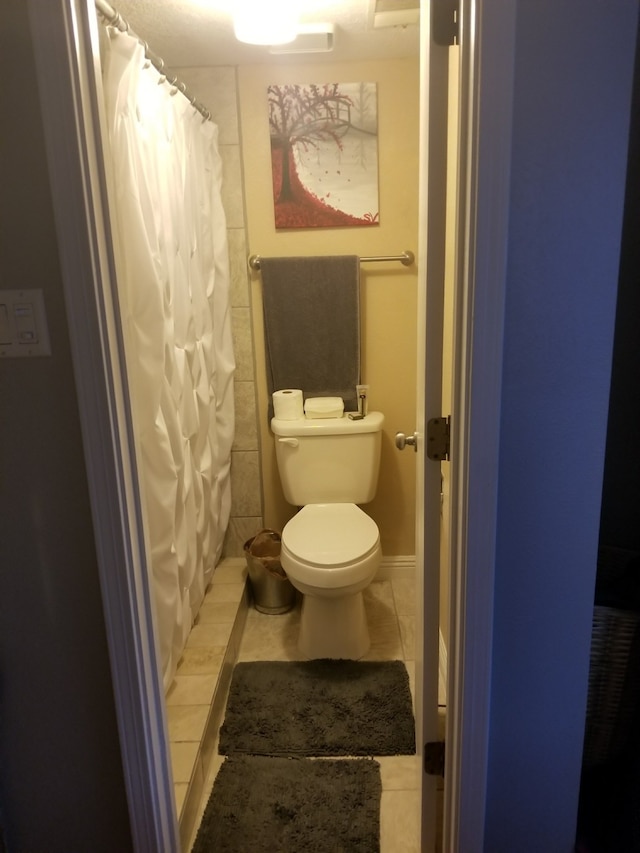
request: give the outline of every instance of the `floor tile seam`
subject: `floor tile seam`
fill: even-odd
[[[382,626],[387,628],[393,625],[397,627],[399,626],[399,618],[397,613],[394,609],[393,615],[389,615],[381,617],[373,616],[370,623],[370,628],[372,622],[375,628]]]
[[[199,747],[201,743],[201,738],[196,739],[184,739],[176,740],[174,739],[169,741],[170,745],[189,744],[193,744]],[[194,765],[197,761],[197,758],[194,762]]]
[[[239,588],[245,585],[245,579],[235,579],[237,580],[214,583],[211,583],[207,588],[200,605],[216,603],[216,596],[215,593],[224,588],[227,594],[229,591],[229,587],[235,587]],[[218,603],[234,603],[223,599],[217,602]]]
[[[294,610],[293,610],[286,614],[280,615],[275,614],[271,616],[260,613],[253,608],[250,611],[247,615],[247,622],[259,623],[266,618],[273,621],[274,629],[278,628],[282,631],[282,627],[288,623],[292,623],[300,618],[298,613]],[[282,620],[279,622],[274,620]]]
[[[393,581],[391,581],[391,588],[393,600],[394,610],[398,631],[400,638],[401,643],[403,650],[403,658],[405,653],[404,643],[402,637],[402,632],[400,624],[400,613],[398,607],[396,596],[396,591],[394,587]]]
[[[235,620],[231,621],[221,622],[206,622],[196,621],[191,627],[187,644],[196,629],[200,629],[199,633],[210,632],[217,628],[226,630],[228,627],[229,632],[232,630]]]
[[[217,600],[214,598],[205,598],[195,618],[195,624],[202,624],[203,620],[203,615],[206,616],[209,611],[217,611],[212,618],[217,622],[229,623],[235,621],[235,616],[231,615],[231,609],[237,610],[240,602],[224,600]]]
[[[408,649],[401,635],[401,643],[403,650],[403,659],[405,662],[411,660],[415,661],[415,648],[411,649]],[[415,641],[413,645],[415,646]]]
[[[236,566],[224,567],[223,572],[215,572],[209,584],[208,593],[214,586],[221,586],[236,583],[243,583],[247,576],[246,566]]]
[[[405,607],[400,603],[398,601],[397,594],[395,590],[392,585],[394,601],[394,606],[397,614],[410,617],[415,615],[416,608],[415,604]]]
[[[178,671],[174,677],[174,683],[176,678],[185,679],[198,679],[214,677],[215,673],[182,673]],[[200,704],[199,702],[195,704]]]
[[[183,709],[193,708],[194,709],[200,709],[204,707],[208,707],[208,703],[188,703],[181,705],[175,705],[167,706],[168,709],[172,709],[172,711],[175,716],[178,712],[178,710],[173,710],[174,709],[179,709],[184,711]]]
[[[204,650],[215,653],[219,653],[222,652],[223,656],[226,652],[227,644],[223,646],[217,645],[201,644],[203,645],[198,644],[197,642],[190,644],[184,647],[193,650]]]
[[[226,652],[228,646],[228,642],[223,645],[215,644],[206,644],[200,645],[190,644],[188,640],[185,649],[188,650],[206,650],[210,652],[224,655]],[[179,665],[176,674],[177,674],[180,668]]]
[[[204,627],[214,625],[230,625],[232,628],[235,622],[235,618],[228,618],[226,619],[216,619],[209,621],[202,621],[202,619],[197,619],[194,623],[194,627],[199,626]]]

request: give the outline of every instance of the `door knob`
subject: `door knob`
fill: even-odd
[[[395,441],[396,447],[400,450],[404,450],[405,446],[409,445],[413,446],[415,452],[417,452],[417,441],[418,435],[416,431],[411,435],[406,435],[402,432],[397,432],[395,437]]]

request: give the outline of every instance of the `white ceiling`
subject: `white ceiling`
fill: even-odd
[[[415,19],[420,0],[309,0],[299,0],[301,24],[333,23],[335,27],[333,52],[272,56],[267,47],[240,44],[234,37],[231,17],[234,0],[110,0],[111,5],[121,14],[131,27],[170,68],[274,62],[327,61],[346,61],[416,57],[419,50],[418,24],[379,26],[381,22],[386,24],[397,15]]]

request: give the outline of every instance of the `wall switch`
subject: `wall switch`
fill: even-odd
[[[15,357],[31,357],[51,355],[43,295],[42,289],[0,290],[0,358]]]

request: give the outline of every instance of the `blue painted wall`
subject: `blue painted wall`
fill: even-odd
[[[494,636],[487,804],[484,851],[491,853],[568,853],[573,849],[578,798],[614,324],[638,2],[632,0],[519,0],[517,11],[513,135],[498,501]]]

